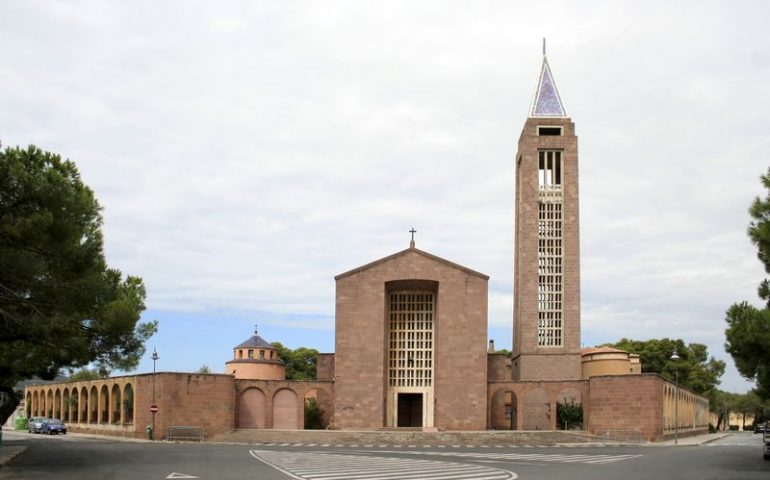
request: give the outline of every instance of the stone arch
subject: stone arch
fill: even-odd
[[[490,428],[498,430],[516,430],[517,426],[517,415],[518,399],[512,388],[508,387],[504,387],[497,390],[492,396],[490,402]]]
[[[267,405],[265,393],[261,389],[254,387],[249,387],[240,394],[238,400],[238,407],[237,428],[248,429],[262,429],[266,428]]]
[[[88,392],[87,387],[83,386],[80,391],[80,410],[79,421],[82,423],[87,423],[89,420],[89,405]]]
[[[550,430],[551,426],[551,416],[556,414],[551,411],[551,406],[547,393],[541,388],[534,388],[523,394],[523,402],[521,414],[523,415],[523,424],[524,430]]]
[[[88,406],[89,404],[89,415],[88,419],[89,423],[98,423],[98,391],[96,386],[92,386],[89,395]]]
[[[557,412],[554,413],[557,415],[557,423],[559,423],[558,416],[560,405],[578,405],[582,408],[582,397],[581,392],[577,389],[572,387],[561,389],[555,400]],[[583,412],[583,416],[580,424],[575,423],[571,425],[569,421],[565,421],[566,425],[562,424],[556,425],[557,429],[578,429],[584,427],[586,419],[584,410]]]
[[[39,396],[37,391],[34,391],[32,395],[32,410],[33,414],[29,416],[39,416],[39,410],[38,412],[39,404]]]
[[[278,429],[299,429],[299,414],[298,397],[295,391],[288,388],[281,388],[273,395],[273,428]]]
[[[54,397],[53,396],[53,390],[49,389],[46,395],[45,412],[44,416],[51,418],[53,417],[54,408],[53,401]]]
[[[100,389],[99,400],[99,423],[108,423],[109,417],[109,390],[107,385],[102,385]]]
[[[70,421],[71,415],[70,411],[71,399],[71,391],[69,387],[65,387],[62,391],[62,416],[63,414],[62,420],[66,422]]]
[[[64,388],[64,414],[67,418],[65,422],[78,422],[78,392],[77,388]]]
[[[110,397],[110,406],[109,410],[110,418],[110,423],[117,424],[121,424],[121,392],[120,387],[117,383],[112,386]]]
[[[134,393],[132,385],[128,382],[124,387],[123,391],[122,400],[122,407],[123,415],[122,422],[125,424],[133,424],[134,416]]]
[[[29,391],[27,391],[26,399],[25,404],[25,409],[27,414],[27,418],[29,418],[34,415],[32,415],[32,393]]]
[[[304,429],[324,429],[328,427],[331,417],[332,405],[331,396],[324,388],[311,388],[305,393],[303,401],[303,425]]]
[[[63,418],[62,413],[62,394],[61,389],[57,388],[54,395],[53,414],[54,412],[53,418],[61,419]]]

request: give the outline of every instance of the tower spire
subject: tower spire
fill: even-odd
[[[566,118],[568,115],[559,95],[546,55],[546,39],[543,37],[543,58],[541,70],[530,110],[529,117],[561,117]]]

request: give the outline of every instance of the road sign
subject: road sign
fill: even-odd
[[[159,411],[159,409],[157,405],[151,405],[150,410],[151,413],[155,413]]]

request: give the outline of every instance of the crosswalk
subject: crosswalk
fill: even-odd
[[[314,452],[292,452],[268,450],[250,450],[250,454],[256,459],[278,470],[294,479],[301,480],[430,480],[512,480],[518,478],[516,474],[509,471],[491,467],[432,460],[401,458]]]

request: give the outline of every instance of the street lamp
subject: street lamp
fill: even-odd
[[[153,384],[152,393],[152,406],[151,410],[152,416],[152,431],[154,437],[155,429],[155,425],[156,403],[155,386],[156,372],[156,361],[159,360],[159,357],[155,348],[151,357],[153,361],[153,374],[152,381],[153,379],[152,386]]]
[[[675,445],[678,444],[678,405],[679,401],[678,388],[678,369],[675,365],[674,371],[675,369]],[[675,349],[670,359],[675,361],[680,359],[680,358]]]

